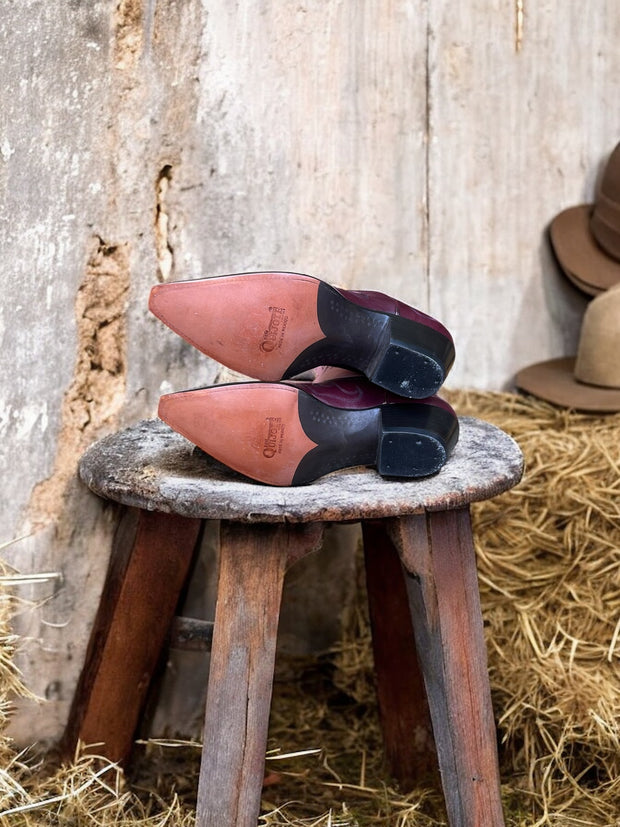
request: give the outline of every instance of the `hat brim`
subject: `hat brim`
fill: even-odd
[[[607,255],[597,243],[590,230],[590,217],[593,206],[586,204],[569,208],[557,215],[549,227],[550,241],[556,256],[565,274],[579,289],[593,296],[605,291],[616,284],[620,283],[620,263]]]
[[[531,365],[518,372],[515,378],[515,384],[519,389],[557,405],[580,411],[608,413],[620,411],[620,389],[606,388],[587,384],[577,381],[574,375],[575,357],[566,357],[542,362]]]

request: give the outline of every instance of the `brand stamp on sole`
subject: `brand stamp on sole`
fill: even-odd
[[[273,458],[277,453],[281,453],[285,427],[280,417],[266,417],[265,424],[267,435],[263,443],[263,456],[268,459]]]
[[[269,353],[281,346],[282,341],[288,320],[286,313],[286,308],[280,307],[269,307],[270,314],[270,318],[268,326],[264,332],[260,344],[260,348],[264,353]]]

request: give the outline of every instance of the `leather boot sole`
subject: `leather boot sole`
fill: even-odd
[[[298,384],[251,382],[225,385],[170,394],[162,397],[159,406],[159,417],[204,451],[229,467],[253,479],[267,484],[283,486],[306,484],[334,470],[359,465],[374,465],[382,476],[412,478],[433,475],[444,465],[458,437],[458,421],[452,410],[438,399],[436,403],[407,401],[358,409],[335,407],[302,390]]]
[[[277,381],[295,376],[320,365],[333,365],[359,371],[375,384],[401,396],[412,398],[425,398],[434,394],[443,383],[454,359],[453,342],[436,327],[398,314],[373,309],[353,300],[354,291],[339,291],[321,280],[306,275],[287,273],[248,273],[158,285],[151,290],[149,308],[158,318],[202,352],[243,375],[266,381]]]

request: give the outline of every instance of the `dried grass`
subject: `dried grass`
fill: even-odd
[[[501,426],[518,440],[527,460],[524,482],[508,494],[473,508],[482,601],[487,629],[491,680],[502,739],[504,767],[524,776],[521,783],[536,799],[539,825],[556,824],[562,815],[576,819],[573,824],[620,825],[620,415],[594,416],[569,412],[535,400],[509,394],[471,394],[462,396],[459,406]]]
[[[523,484],[494,500],[473,506],[473,513],[493,696],[501,739],[500,752],[507,824],[511,827],[620,827],[620,416],[582,416],[513,394],[457,393],[450,399],[461,413],[479,416],[501,426],[519,441],[527,461]],[[418,789],[406,797],[397,791],[384,771],[375,704],[370,639],[361,577],[357,601],[349,610],[343,641],[329,656],[295,665],[296,680],[276,684],[269,743],[276,751],[268,761],[260,824],[266,827],[360,827],[367,825],[422,827],[445,824],[441,796],[426,778]],[[141,743],[127,776],[101,759],[78,755],[71,766],[55,766],[48,755],[18,754],[8,739],[0,737],[0,825],[72,825],[187,827],[193,824],[200,745],[173,741]],[[11,634],[8,620],[15,605],[6,592],[0,594],[0,725],[10,716],[10,697],[24,690],[11,662],[17,641]],[[317,748],[320,754],[282,755]]]

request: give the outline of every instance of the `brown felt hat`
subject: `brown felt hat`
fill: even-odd
[[[515,384],[520,389],[555,404],[577,410],[603,412],[607,413],[620,411],[620,283],[617,286],[598,296],[589,303],[583,319],[577,356],[550,360],[526,367],[516,375]]]
[[[615,148],[608,159],[594,203],[581,205],[569,208],[560,213],[552,222],[549,230],[552,247],[565,274],[576,286],[589,295],[597,295],[620,282],[620,142]]]

